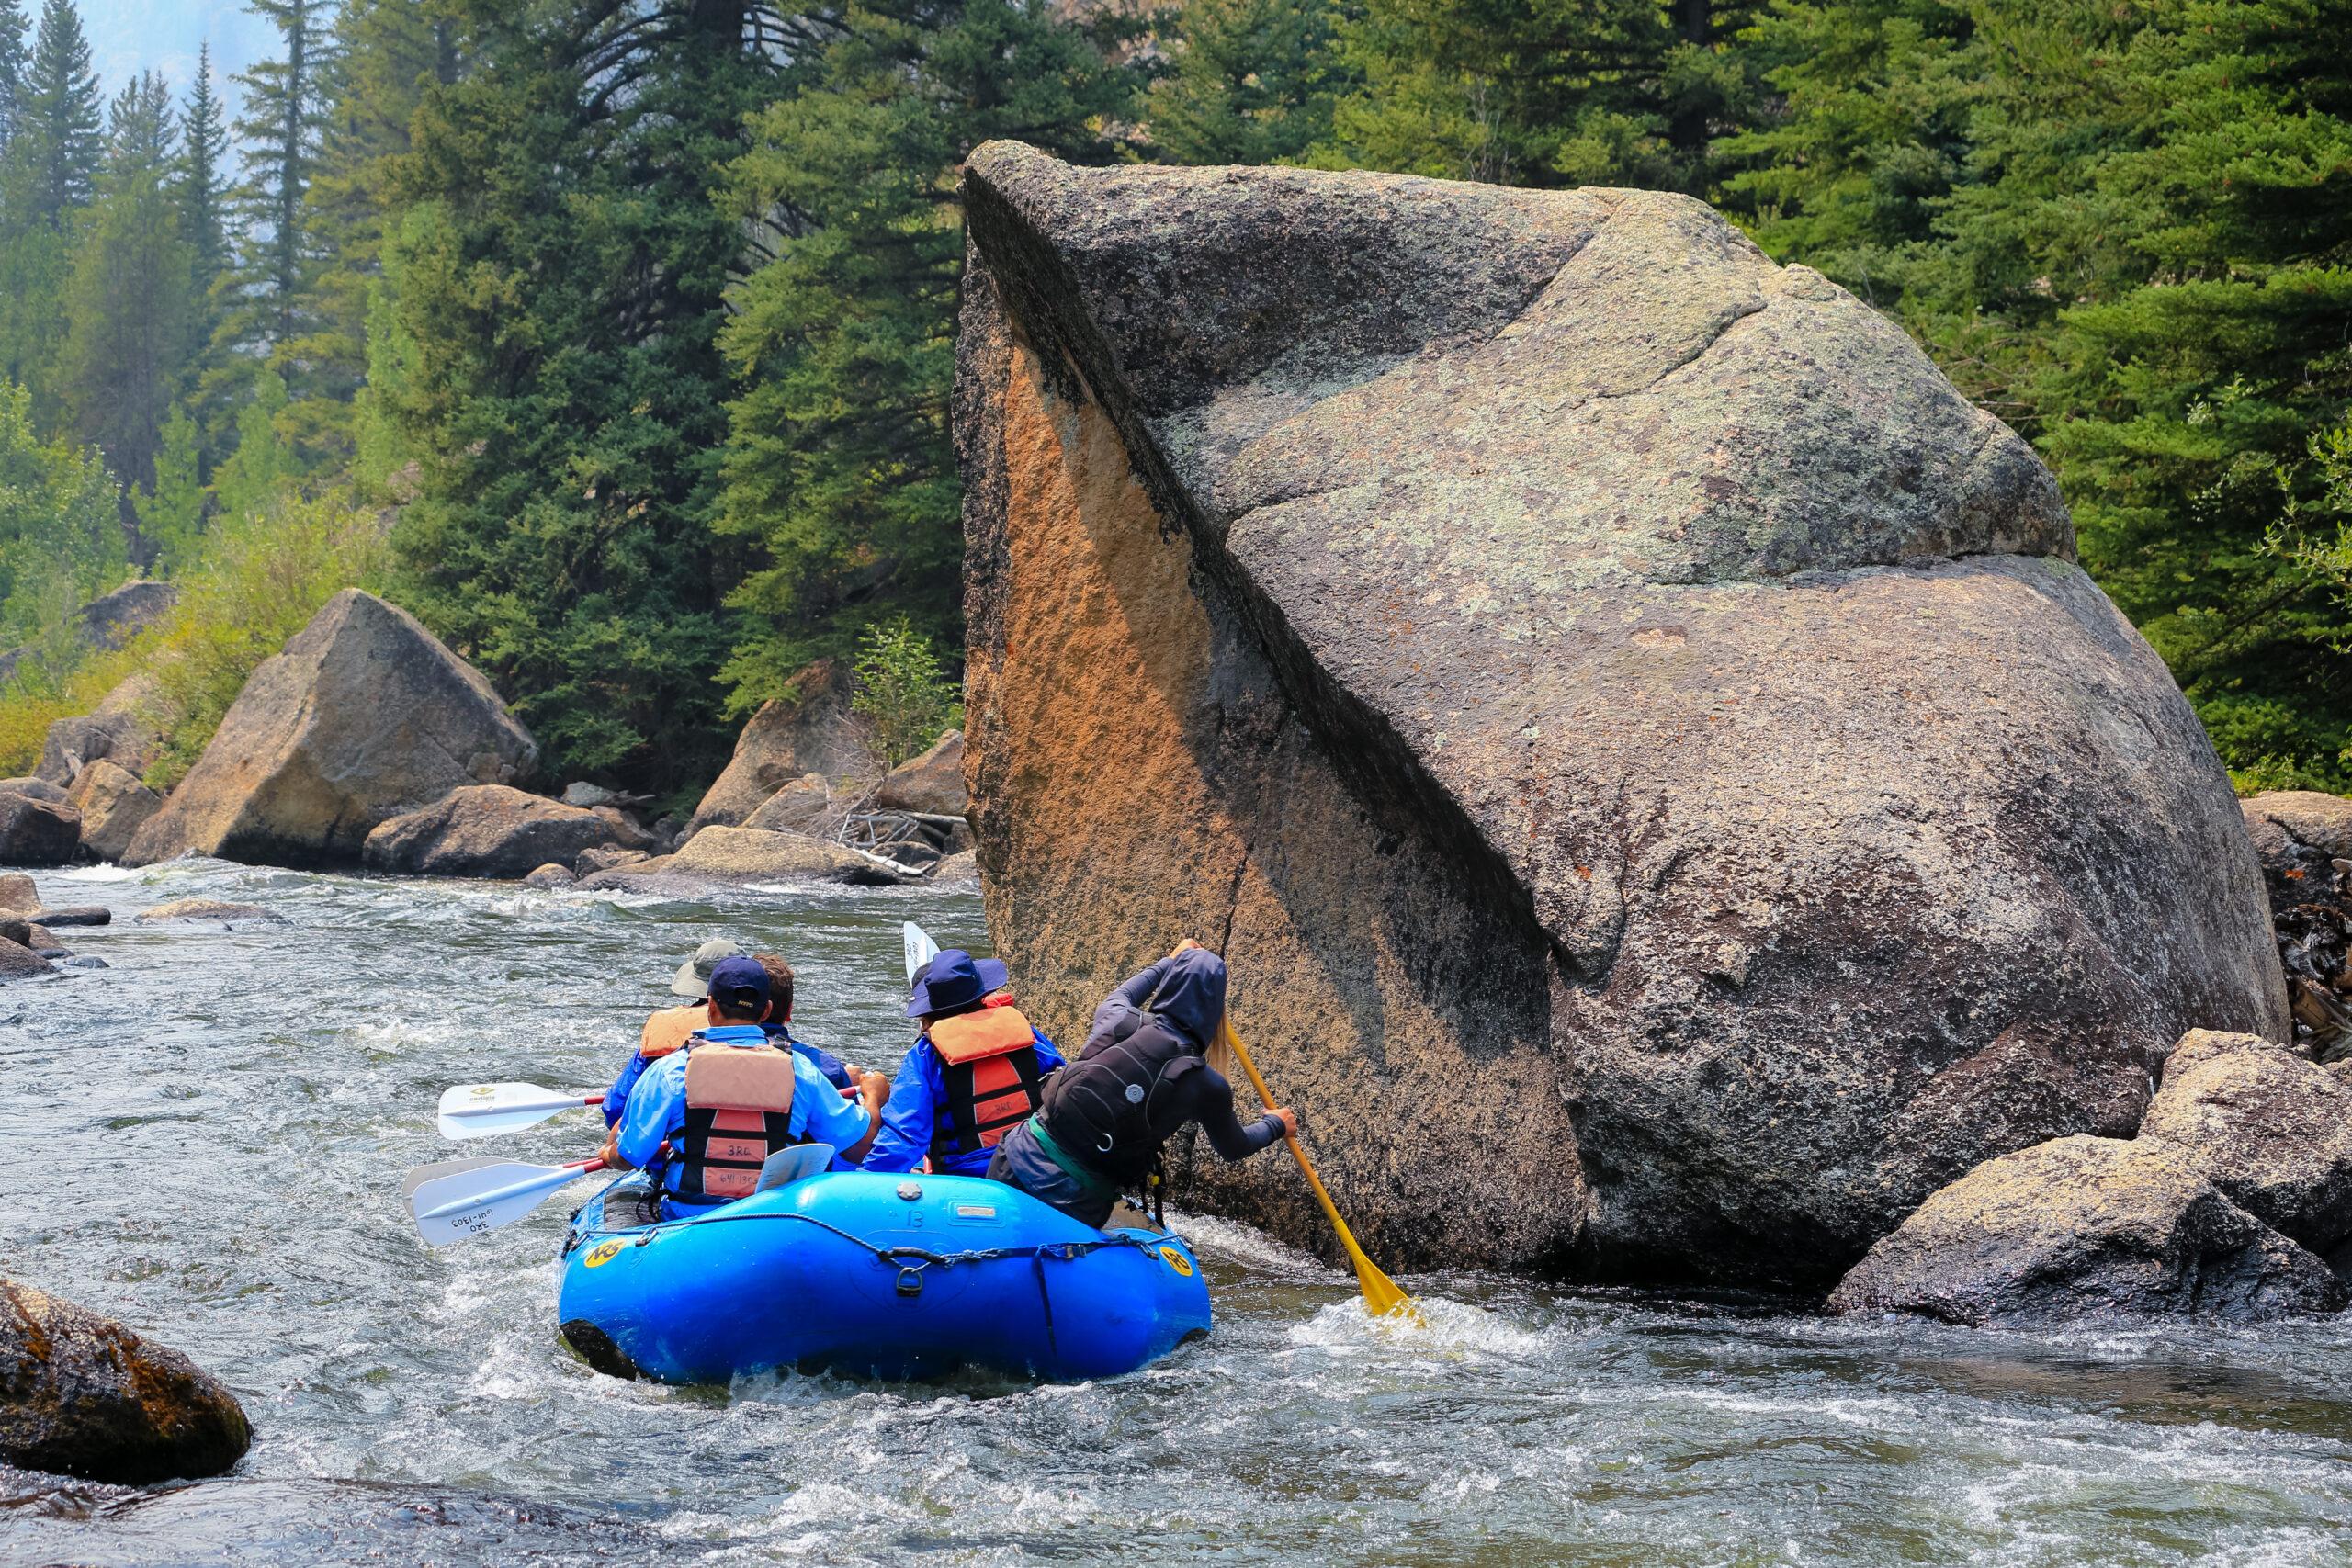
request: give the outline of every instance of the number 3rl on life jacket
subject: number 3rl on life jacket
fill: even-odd
[[[752,1194],[767,1157],[797,1142],[788,1130],[796,1080],[793,1055],[768,1046],[740,1047],[713,1043],[689,1042],[684,1080],[685,1107],[682,1153],[673,1167],[673,1195],[686,1202],[719,1203]]]
[[[1010,1130],[1032,1115],[1039,1100],[1041,1076],[1032,1023],[1013,1006],[999,1005],[932,1021],[925,1034],[942,1066],[945,1098],[935,1119],[931,1152],[934,1159],[994,1147]]]

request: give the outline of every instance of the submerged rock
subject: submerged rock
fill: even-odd
[[[263,906],[199,898],[185,898],[156,905],[133,916],[134,923],[150,924],[198,921],[226,923],[255,922],[287,924],[285,917]]]
[[[120,861],[139,829],[163,807],[163,798],[123,768],[102,758],[86,763],[78,771],[70,792],[71,802],[81,814],[81,848],[91,858],[103,862]]]
[[[251,1443],[249,1422],[232,1394],[178,1352],[149,1343],[119,1324],[24,1284],[0,1279],[0,1459],[25,1467],[123,1484],[219,1474],[234,1465]]]
[[[534,766],[537,746],[479,673],[436,640],[407,613],[354,588],[336,594],[282,651],[255,669],[194,769],[134,839],[123,863],[144,865],[193,851],[233,860],[294,865],[356,863],[369,831],[389,818],[425,806],[467,784],[509,783]]]
[[[0,863],[22,865],[53,866],[70,863],[80,849],[82,824],[81,815],[70,806],[11,789],[0,789]]]
[[[576,879],[572,871],[563,865],[550,863],[539,866],[521,879],[527,886],[542,888],[560,888],[571,886]]]
[[[1520,190],[1377,175],[1269,169],[1076,168],[1001,141],[972,153],[956,420],[966,493],[969,776],[991,934],[1047,1032],[1076,1037],[1108,988],[1188,933],[1227,953],[1237,1023],[1309,1122],[1335,1194],[1383,1260],[1826,1285],[1935,1190],[1984,1159],[2068,1132],[2131,1132],[2165,1049],[2188,1026],[2279,1032],[2287,1015],[2257,873],[2224,771],[2162,662],[2080,570],[2056,485],[2023,441],[1959,396],[1895,325],[1808,268],[1777,266],[1702,203],[1660,192]],[[1200,1159],[1188,1178],[1198,1201],[1309,1241],[1323,1228],[1281,1162]]]
[[[834,777],[861,773],[871,778],[871,759],[860,729],[848,712],[849,671],[834,660],[819,660],[795,676],[796,697],[764,702],[742,729],[729,763],[707,793],[685,827],[687,836],[708,825],[739,826],[788,782],[812,771]]]
[[[2324,1067],[2259,1037],[2195,1030],[2179,1042],[2165,1065],[2163,1081],[2139,1129],[2141,1140],[2159,1139],[2187,1150],[2197,1170],[2233,1201],[2280,1233],[2324,1255],[2352,1236],[2352,1062]]]
[[[962,818],[969,803],[963,776],[965,744],[961,730],[949,729],[927,750],[887,774],[876,789],[873,804],[876,808]]]
[[[2200,1174],[2196,1155],[2167,1142],[2073,1135],[1994,1159],[1934,1195],[1897,1229],[1876,1244],[1836,1288],[1827,1304],[1840,1314],[1889,1310],[1982,1326],[2123,1316],[2189,1315],[2241,1323],[2334,1312],[2345,1305],[2346,1290],[2318,1257],[2236,1205]]]
[[[477,785],[457,789],[432,806],[385,820],[367,837],[363,863],[377,871],[448,876],[521,877],[549,863],[567,863],[585,850],[626,846],[627,835],[600,811],[564,805],[504,785]]]

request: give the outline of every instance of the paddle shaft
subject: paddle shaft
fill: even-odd
[[[1284,1141],[1325,1213],[1347,1249],[1353,1255],[1361,1251],[1295,1134],[1285,1129]],[[1277,1103],[1229,1021],[1223,1026],[1224,1036],[1263,1104],[1272,1109]]]
[[[462,1107],[440,1113],[454,1118],[503,1116],[539,1111],[551,1113],[571,1109],[602,1105],[606,1097],[602,1091],[582,1097],[563,1097],[525,1101]]]
[[[493,1205],[510,1199],[560,1187],[589,1172],[606,1168],[600,1156],[546,1170],[537,1175],[486,1192],[472,1194],[446,1202],[416,1217],[421,1221],[444,1218],[465,1210]]]

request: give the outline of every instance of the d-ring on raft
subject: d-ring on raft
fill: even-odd
[[[1143,1230],[1098,1232],[1008,1185],[967,1177],[842,1173],[807,1175],[687,1219],[640,1224],[641,1178],[614,1184],[578,1213],[566,1243],[558,1315],[565,1339],[599,1371],[680,1383],[714,1382],[775,1369],[823,1370],[884,1379],[928,1379],[967,1366],[1046,1381],[1075,1381],[1132,1372],[1211,1328],[1210,1299],[1197,1259],[1179,1236]]]

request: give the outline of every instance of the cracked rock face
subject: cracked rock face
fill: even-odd
[[[1985,1158],[2066,1133],[2131,1133],[2165,1047],[2191,1025],[2278,1033],[2286,1015],[2256,873],[2224,774],[2161,663],[2074,563],[2071,527],[2049,475],[2013,433],[1963,401],[1895,328],[1808,269],[1777,267],[1700,203],[1650,192],[1525,192],[1392,176],[1264,170],[1080,169],[1003,142],[974,152],[966,185],[972,243],[956,406],[967,491],[970,783],[992,931],[1034,1016],[1073,1036],[1106,988],[1188,933],[1227,952],[1237,1022],[1280,1093],[1303,1107],[1342,1204],[1388,1259],[1804,1285],[1832,1280],[1933,1190]],[[1308,1240],[1319,1230],[1293,1175],[1272,1161],[1225,1168],[1204,1153],[1179,1173],[1207,1201]]]

